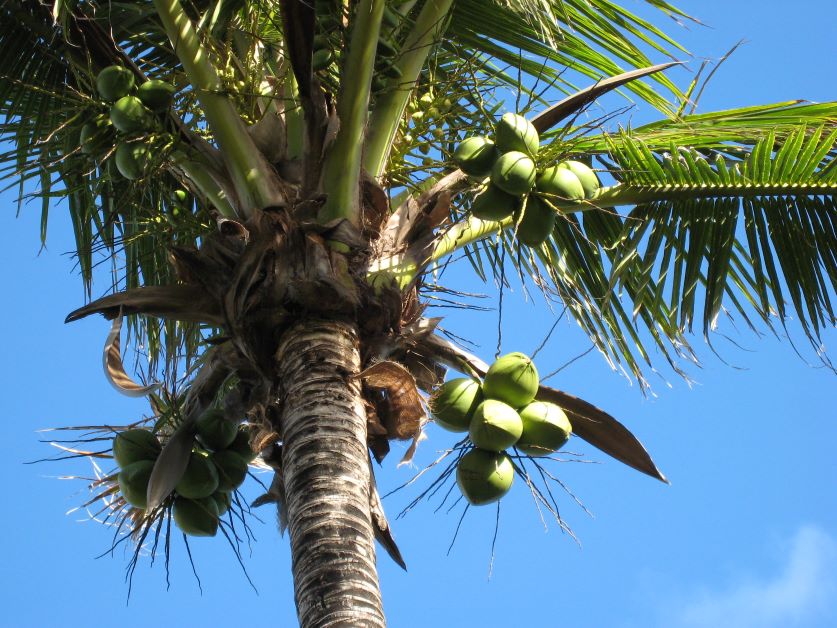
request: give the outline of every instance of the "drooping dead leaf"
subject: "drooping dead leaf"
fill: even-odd
[[[136,383],[125,371],[120,352],[120,334],[123,320],[123,316],[120,309],[119,314],[114,318],[110,332],[107,337],[103,353],[103,366],[106,377],[112,386],[121,393],[130,397],[143,397],[153,392],[159,387],[158,383],[143,385]]]
[[[386,429],[389,437],[404,440],[414,437],[420,430],[426,416],[415,379],[405,367],[393,361],[381,361],[369,367],[357,376],[370,388],[383,391],[385,395],[384,402],[376,405],[378,410],[378,419]]]
[[[406,564],[395,541],[390,528],[377,487],[373,467],[370,459],[369,464],[370,476],[369,495],[370,511],[376,539],[384,548],[392,559],[403,569],[407,571]]]
[[[147,508],[149,512],[158,507],[172,492],[182,477],[188,464],[194,441],[195,431],[193,422],[186,422],[177,429],[163,448],[155,463],[151,474],[147,491]]]

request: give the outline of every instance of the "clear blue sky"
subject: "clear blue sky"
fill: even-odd
[[[720,340],[719,349],[730,366],[703,350],[703,369],[692,369],[693,387],[670,375],[655,384],[656,397],[645,398],[592,353],[562,372],[553,384],[613,412],[639,436],[673,484],[669,487],[632,471],[576,439],[569,448],[600,464],[562,464],[559,475],[594,514],[592,519],[564,495],[559,497],[563,515],[583,547],[551,525],[546,534],[531,499],[520,483],[503,502],[492,578],[488,578],[495,509],[470,509],[453,550],[447,554],[460,511],[433,513],[433,505],[423,505],[392,525],[410,571],[404,574],[383,555],[378,557],[386,610],[392,627],[456,626],[745,627],[797,626],[811,628],[837,625],[837,461],[832,444],[837,440],[834,374],[806,365],[786,342],[744,334],[736,337],[746,351]],[[202,597],[177,542],[168,593],[163,566],[141,561],[128,605],[124,552],[95,560],[109,545],[110,533],[96,523],[82,522],[82,513],[64,514],[85,498],[83,483],[55,479],[66,473],[90,473],[86,464],[21,464],[51,454],[34,430],[53,425],[127,423],[148,409],[143,402],[119,397],[105,382],[99,365],[107,324],[100,317],[65,326],[62,318],[84,299],[68,251],[72,246],[68,220],[57,208],[51,215],[48,250],[38,255],[38,207],[28,205],[15,220],[11,194],[3,192],[0,216],[0,265],[5,298],[0,317],[5,334],[0,379],[4,385],[3,421],[8,453],[0,461],[7,496],[0,524],[0,625],[14,627],[117,625],[121,627],[160,626],[295,625],[287,540],[278,538],[270,509],[257,512],[265,523],[252,522],[258,539],[244,561],[259,594],[253,593],[222,538],[193,541],[192,548],[203,586]],[[701,102],[701,111],[799,98],[822,101],[835,99],[835,9],[832,0],[705,2],[689,1],[681,4],[711,27],[673,30],[697,56],[718,57],[742,37],[748,41],[717,74]],[[532,351],[551,324],[550,312],[537,301],[527,304],[518,292],[507,294],[503,350]],[[451,313],[445,326],[481,345],[482,357],[491,359],[496,341],[496,313]],[[565,324],[538,358],[543,373],[552,370],[588,347],[571,324]],[[377,474],[385,490],[408,479],[411,469],[395,469],[399,445]],[[431,427],[418,459],[419,465],[453,442],[451,435]],[[398,495],[384,502],[392,519],[407,500]],[[494,294],[460,274],[460,285]],[[832,329],[825,337],[833,358],[837,336]],[[244,491],[251,500],[259,491],[251,483]]]

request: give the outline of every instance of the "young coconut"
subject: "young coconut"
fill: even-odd
[[[239,428],[233,441],[226,449],[237,454],[249,464],[251,462],[258,456],[258,452],[254,451],[250,444],[250,430],[246,427]]]
[[[517,226],[516,233],[517,240],[528,246],[533,247],[541,245],[551,234],[555,224],[557,213],[533,194],[529,194],[527,199],[522,218]]]
[[[479,383],[469,378],[456,378],[444,383],[432,396],[429,403],[435,422],[444,429],[454,432],[464,432],[468,431],[471,419],[477,406],[482,400],[481,388]]]
[[[537,131],[531,122],[524,117],[510,112],[504,114],[495,126],[495,143],[498,149],[502,153],[517,151],[525,153],[533,157],[537,154],[539,145],[539,137]]]
[[[116,129],[122,133],[129,134],[137,133],[151,127],[153,118],[152,112],[143,103],[138,97],[128,95],[119,99],[110,107],[110,119]]]
[[[523,426],[523,432],[516,446],[518,450],[530,456],[543,456],[553,453],[562,447],[568,440],[572,430],[570,422],[564,411],[557,405],[545,402],[533,401],[519,411]]]
[[[228,448],[235,439],[238,432],[238,425],[235,423],[226,419],[223,410],[216,408],[210,408],[204,412],[198,419],[196,423],[197,436],[201,443],[212,450],[222,450]]]
[[[217,469],[219,481],[217,490],[221,492],[230,492],[238,488],[243,482],[246,477],[248,469],[248,463],[240,456],[234,452],[229,450],[215,452],[211,457],[214,462]]]
[[[512,215],[517,207],[519,199],[501,190],[494,185],[489,183],[485,188],[473,201],[471,207],[471,213],[476,217],[482,220],[500,221]]]
[[[207,455],[192,451],[186,470],[175,488],[176,492],[183,497],[191,499],[198,499],[210,496],[219,488],[219,474],[215,466]]]
[[[79,137],[79,141],[82,153],[92,156],[97,157],[104,152],[106,148],[113,145],[112,137],[113,135],[110,121],[107,116],[101,115],[92,120],[87,122],[82,126]]]
[[[476,449],[467,453],[459,460],[456,473],[457,483],[463,495],[471,505],[483,505],[497,501],[508,492],[512,485],[514,478],[514,468],[510,457],[504,453],[497,453]]]
[[[176,90],[174,86],[162,80],[156,79],[152,79],[140,85],[137,92],[137,95],[144,105],[152,111],[159,113],[164,112],[170,105]]]
[[[538,191],[548,195],[553,195],[566,200],[574,202],[583,200],[585,197],[585,190],[579,178],[568,168],[562,167],[560,165],[547,168],[537,177],[536,187]]]
[[[216,501],[211,497],[195,500],[182,497],[176,497],[171,513],[176,524],[186,535],[211,537],[216,535],[219,524],[219,513]]]
[[[516,197],[520,197],[528,193],[535,184],[537,171],[533,160],[523,152],[511,151],[503,154],[497,159],[491,171],[491,182],[503,191]]]
[[[466,138],[457,146],[453,154],[453,160],[464,173],[475,177],[484,177],[489,174],[498,156],[494,142],[487,138],[480,136]]]
[[[97,76],[96,81],[97,91],[104,100],[109,102],[113,102],[129,94],[134,87],[135,83],[134,74],[129,69],[116,65],[105,67]]]
[[[143,142],[122,142],[118,144],[115,153],[115,159],[116,167],[120,174],[127,179],[132,180],[140,179],[147,174],[153,160],[153,154]]]
[[[539,376],[533,361],[523,353],[513,352],[500,357],[489,367],[483,382],[483,393],[487,398],[500,400],[515,408],[523,407],[534,399],[539,387]]]
[[[487,399],[478,405],[471,420],[469,430],[469,436],[472,442],[479,448],[489,451],[499,452],[515,444],[521,436],[523,428],[521,418],[514,408],[503,402],[493,399]]]
[[[218,491],[218,492],[213,493],[212,498],[216,503],[218,510],[218,515],[222,516],[228,511],[232,504],[232,498],[231,493]]]
[[[155,461],[162,448],[157,438],[151,431],[139,428],[121,431],[114,437],[112,445],[113,456],[119,466],[123,468],[138,461]]]
[[[151,473],[154,467],[154,462],[147,460],[141,460],[127,465],[118,473],[118,483],[122,494],[126,501],[131,505],[144,510],[147,506],[147,491]]]
[[[600,183],[596,175],[592,169],[582,162],[568,160],[558,164],[558,168],[564,168],[572,172],[579,180],[583,188],[586,200],[590,198],[600,189]]]

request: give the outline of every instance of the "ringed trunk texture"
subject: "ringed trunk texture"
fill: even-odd
[[[384,627],[385,623],[377,574],[374,537],[369,505],[370,473],[366,431],[366,417],[358,382],[351,378],[360,372],[359,342],[355,323],[330,320],[311,320],[298,323],[284,333],[276,352],[276,364],[280,389],[281,426],[283,443],[282,468],[291,548],[296,607],[302,628],[341,626]]]

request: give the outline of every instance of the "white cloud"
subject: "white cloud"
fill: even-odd
[[[835,612],[834,605],[837,598],[837,541],[822,529],[815,526],[802,526],[788,544],[786,561],[777,574],[766,576],[741,578],[718,590],[704,590],[684,600],[675,613],[675,620],[666,624],[687,628],[765,628],[797,626],[818,626],[817,620],[823,618],[823,614]]]

